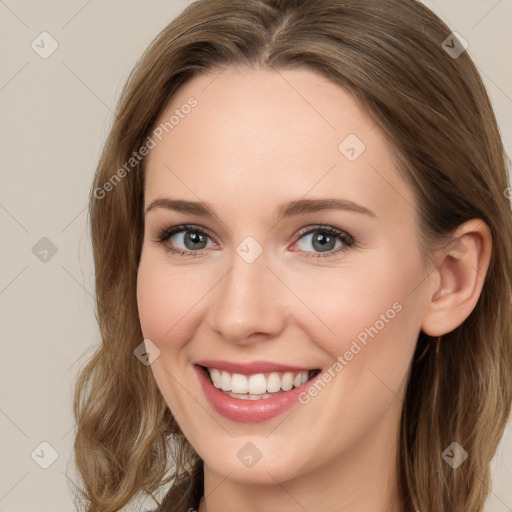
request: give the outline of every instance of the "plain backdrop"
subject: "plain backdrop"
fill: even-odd
[[[93,173],[123,84],[135,62],[150,42],[190,1],[186,0],[50,0],[0,0],[0,27],[1,189],[0,193],[1,257],[0,293],[2,349],[0,375],[0,512],[50,512],[74,510],[66,474],[73,475],[72,450],[74,427],[71,396],[77,371],[99,339],[93,308],[94,277],[87,223],[87,202]],[[512,0],[442,0],[425,2],[469,42],[469,51],[479,69],[492,99],[509,155],[512,149]],[[493,463],[494,482],[487,512],[512,512],[512,438],[508,427]],[[53,49],[52,45],[58,47],[47,59],[40,55]]]

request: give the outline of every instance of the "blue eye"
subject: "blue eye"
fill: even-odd
[[[165,229],[160,233],[154,242],[164,245],[169,252],[182,256],[190,256],[197,257],[205,254],[203,250],[212,247],[207,245],[211,238],[207,231],[197,226],[191,225],[180,225]],[[356,243],[353,237],[346,232],[330,226],[319,226],[300,234],[297,244],[311,235],[314,235],[310,241],[314,251],[301,250],[297,252],[307,252],[306,258],[319,258],[336,256],[340,252],[345,251],[350,247]],[[175,247],[181,243],[182,247]]]
[[[206,243],[210,237],[203,229],[190,225],[182,225],[169,228],[162,231],[155,242],[165,244],[169,241],[174,242],[168,248],[169,251],[173,253],[178,253],[181,255],[193,255],[195,257],[201,255],[200,251],[206,248]],[[180,242],[185,245],[185,248],[180,249],[175,247],[176,240],[172,241],[172,237],[182,241]]]
[[[328,226],[324,226],[322,227],[317,227],[302,234],[297,243],[312,235],[311,243],[313,248],[320,252],[318,253],[303,251],[308,253],[306,258],[329,257],[337,255],[340,251],[345,251],[355,243],[354,239],[347,233],[338,229]]]

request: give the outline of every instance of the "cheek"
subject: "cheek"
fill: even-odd
[[[180,277],[180,272],[170,271],[169,266],[158,261],[158,258],[143,258],[140,264],[137,277],[137,298],[140,322],[144,339],[149,339],[159,348],[160,354],[151,365],[151,370],[157,384],[168,406],[179,425],[186,425],[189,418],[193,416],[191,409],[191,405],[187,400],[188,395],[183,395],[180,383],[185,382],[188,377],[182,373],[184,355],[182,350],[190,336],[191,327],[190,322],[191,316],[187,314],[196,300],[187,296],[193,294],[193,287],[184,285],[184,279]]]
[[[158,343],[162,338],[163,334],[172,326],[172,318],[174,302],[173,295],[167,288],[165,280],[147,265],[141,263],[138,273],[137,280],[137,298],[140,321],[144,337]]]
[[[385,415],[393,403],[397,408],[396,397],[400,397],[408,373],[419,329],[420,301],[419,287],[411,293],[420,281],[421,268],[413,257],[398,269],[395,262],[400,260],[390,254],[363,267],[345,268],[324,278],[296,280],[295,286],[302,287],[296,294],[308,298],[309,313],[300,320],[302,329],[308,333],[308,337],[328,355],[322,378],[324,384],[317,387],[311,386],[301,400],[316,419],[318,430],[332,433],[325,437],[324,453],[332,453],[333,447],[341,450],[348,439],[354,439]],[[343,434],[337,434],[340,424],[345,424]],[[344,420],[351,417],[350,425]]]
[[[418,274],[414,268],[385,268],[374,263],[362,268],[352,268],[330,269],[324,273],[317,272],[312,280],[306,277],[297,280],[293,286],[299,297],[304,297],[309,310],[308,319],[311,325],[315,316],[317,320],[315,324],[317,334],[313,339],[319,336],[334,343],[340,340],[353,338],[376,322],[381,330],[381,315],[392,320],[397,316],[397,310],[404,306],[411,288],[410,284]]]
[[[309,337],[333,359],[346,353],[348,361],[356,358],[360,361],[379,356],[382,360],[387,360],[400,348],[413,346],[416,339],[419,322],[419,310],[415,293],[410,293],[421,281],[422,272],[420,262],[412,255],[408,262],[401,263],[400,268],[396,268],[397,262],[403,261],[391,252],[379,259],[374,257],[369,261],[324,272],[315,271],[314,279],[304,275],[295,277],[292,285],[298,297],[305,297],[308,309],[305,314],[296,317],[305,332],[309,332]],[[357,354],[367,354],[362,358]]]
[[[137,298],[140,321],[144,337],[150,339],[159,345],[163,344],[167,345],[166,340],[178,340],[182,337],[177,334],[183,331],[184,326],[189,322],[188,314],[204,293],[201,286],[197,286],[201,281],[195,278],[193,285],[190,281],[190,276],[181,269],[171,269],[170,266],[160,261],[151,261],[151,258],[142,258],[139,268],[137,279]]]

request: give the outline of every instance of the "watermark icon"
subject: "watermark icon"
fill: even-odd
[[[357,335],[356,339],[352,340],[350,347],[343,355],[339,355],[334,363],[325,371],[315,379],[313,384],[299,395],[298,400],[302,405],[308,404],[312,398],[318,395],[334,377],[344,369],[349,363],[368,343],[368,337],[372,339],[379,334],[382,329],[401,312],[403,308],[402,304],[397,301],[386,312],[380,315],[378,320],[376,320],[372,326],[366,328]],[[361,348],[360,342],[363,346]]]
[[[504,190],[504,194],[507,199],[512,200],[512,187],[508,187]]]
[[[338,149],[340,153],[341,153],[351,162],[355,161],[365,150],[366,148],[365,144],[354,134],[350,134],[339,144]]]
[[[468,453],[463,449],[461,445],[456,442],[452,442],[442,453],[441,456],[451,467],[455,469],[461,465],[468,457]]]
[[[31,454],[31,458],[43,469],[48,469],[57,459],[59,455],[57,451],[53,447],[49,442],[43,441],[33,450]]]
[[[462,37],[460,33],[456,32],[452,32],[441,44],[442,47],[451,58],[456,59],[466,51],[469,47],[469,43]]]
[[[237,453],[237,458],[248,468],[252,468],[262,457],[262,452],[251,442],[247,442]]]
[[[150,340],[146,339],[136,347],[134,351],[134,355],[146,366],[150,365],[158,358],[160,354],[160,350],[157,345]]]
[[[31,48],[43,59],[47,59],[58,49],[59,45],[57,41],[47,32],[43,31],[33,40],[31,44]]]
[[[161,141],[164,135],[169,133],[198,105],[198,101],[192,96],[187,101],[178,108],[176,108],[168,120],[161,123],[153,130],[151,135],[146,138],[144,142],[138,150],[133,152],[131,157],[100,187],[95,188],[93,192],[94,197],[99,200],[103,199],[108,192],[112,191],[121,180],[135,168],[149,153],[157,144],[156,140]]]
[[[245,261],[249,264],[253,262],[262,254],[263,250],[261,246],[252,236],[248,236],[237,246],[236,251],[239,256]]]
[[[56,245],[47,237],[42,237],[32,248],[32,252],[41,262],[46,263],[57,253],[58,249]]]

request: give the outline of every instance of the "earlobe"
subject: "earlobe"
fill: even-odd
[[[490,230],[486,224],[480,219],[473,219],[461,225],[455,232],[451,242],[438,251],[436,271],[439,278],[436,282],[435,288],[429,290],[428,300],[422,322],[422,329],[428,336],[441,336],[452,331],[461,324],[470,314],[478,302],[489,265],[491,252],[492,238]]]

